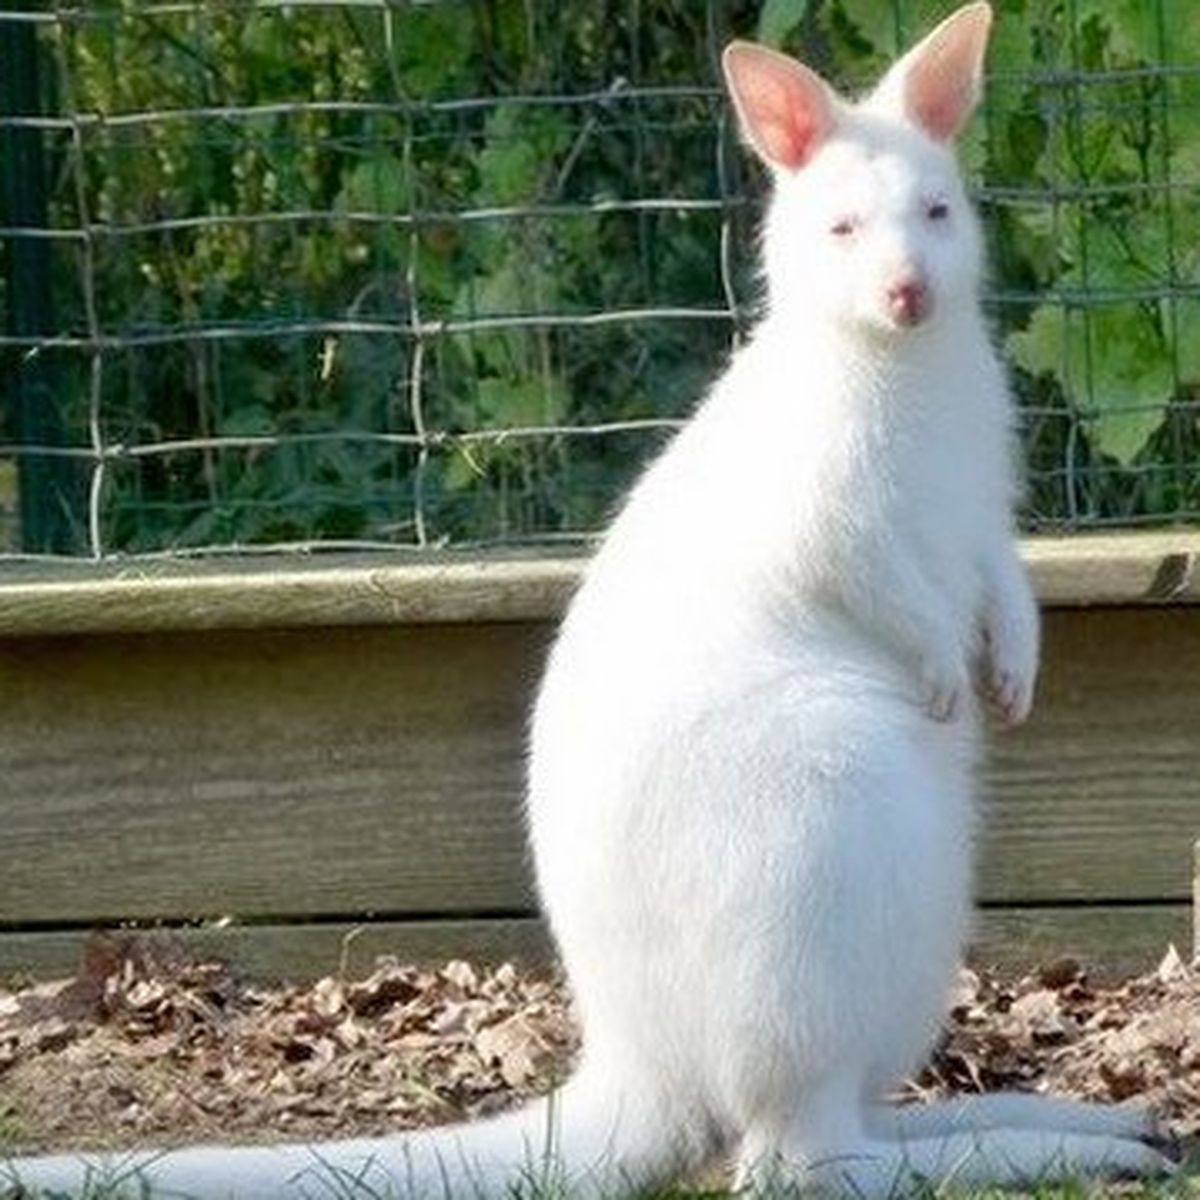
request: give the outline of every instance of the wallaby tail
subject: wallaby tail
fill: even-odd
[[[536,1200],[560,1196],[616,1198],[639,1191],[689,1165],[681,1131],[657,1105],[603,1086],[589,1074],[580,1074],[560,1091],[511,1114],[441,1130],[316,1144],[251,1147],[211,1146],[125,1156],[67,1155],[0,1162],[0,1196],[74,1196],[187,1197],[191,1200],[298,1200],[324,1196],[378,1200]]]

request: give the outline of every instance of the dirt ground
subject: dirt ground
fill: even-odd
[[[16,991],[0,991],[0,1153],[8,1155],[56,1147],[110,1147],[232,1139],[243,1141],[314,1138],[389,1131],[489,1112],[552,1085],[566,1073],[578,1043],[569,999],[560,979],[525,975],[508,966],[486,972],[460,962],[429,971],[382,960],[368,979],[325,979],[311,986],[266,988],[242,982],[220,964],[193,961],[171,939],[97,936],[88,943],[76,978]],[[1109,1102],[1141,1097],[1157,1107],[1169,1132],[1188,1144],[1200,1134],[1200,973],[1171,951],[1156,972],[1111,988],[1093,987],[1075,962],[1061,961],[1018,981],[963,971],[956,987],[945,1036],[931,1066],[906,1088],[912,1099],[1005,1088],[1070,1094]]]

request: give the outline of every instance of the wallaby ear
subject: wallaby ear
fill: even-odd
[[[984,60],[993,12],[985,0],[960,7],[897,62],[883,79],[875,95],[895,109],[898,103],[900,113],[936,141],[949,143],[967,122],[981,95]]]
[[[806,165],[831,133],[834,125],[834,99],[831,89],[817,74],[790,57],[754,43],[735,41],[725,48],[723,59],[724,74],[744,135],[758,154],[770,166],[795,171]]]

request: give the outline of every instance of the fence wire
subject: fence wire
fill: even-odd
[[[430,548],[588,540],[643,461],[686,413],[755,314],[753,232],[762,181],[738,148],[716,73],[721,46],[735,34],[778,42],[850,88],[870,78],[949,6],[930,0],[818,0],[762,6],[740,0],[409,2],[329,0],[138,4],[113,2],[0,10],[0,382],[0,554],[86,557],[342,547]],[[990,236],[995,269],[987,301],[1020,398],[1030,483],[1026,521],[1034,530],[1189,520],[1200,515],[1200,16],[1192,0],[1105,7],[1086,0],[1000,0],[986,101],[962,151]]]

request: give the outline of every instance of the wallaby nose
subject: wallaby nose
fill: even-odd
[[[927,318],[931,310],[931,299],[927,285],[918,275],[904,275],[895,280],[886,288],[886,296],[889,313],[898,325],[908,327],[916,326]]]

